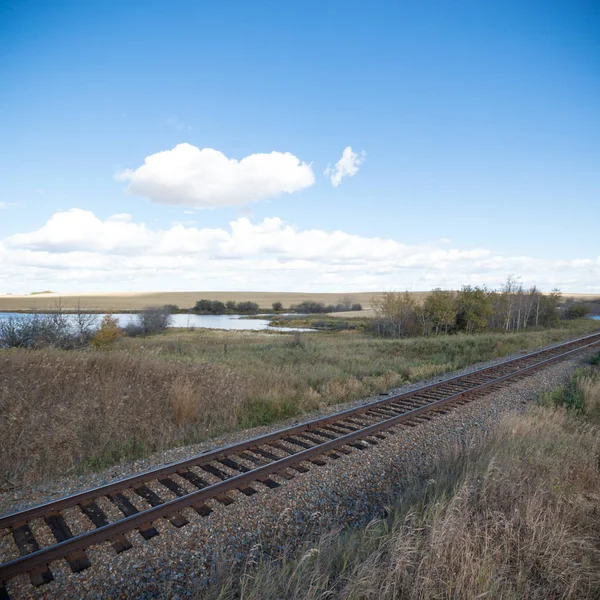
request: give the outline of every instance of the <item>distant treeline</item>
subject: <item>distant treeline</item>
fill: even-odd
[[[257,314],[260,309],[257,303],[249,301],[238,302],[232,301],[223,302],[218,300],[201,299],[197,301],[192,311],[198,314]],[[322,302],[306,301],[289,307],[287,311],[302,314],[321,314],[333,312],[354,311],[361,311],[363,307],[350,296],[343,296],[336,304],[326,305]],[[272,311],[278,313],[286,310],[281,302],[274,302],[272,305]]]
[[[485,287],[466,285],[458,293],[435,288],[420,304],[407,292],[387,292],[374,305],[377,317],[373,323],[373,330],[377,335],[393,337],[432,335],[461,332],[472,333],[485,330],[504,331],[517,331],[533,327],[552,327],[562,318],[572,319],[585,316],[590,310],[584,304],[573,302],[564,307],[560,308],[561,294],[557,289],[545,295],[535,286],[526,289],[516,278],[510,276],[500,290],[489,290]]]
[[[259,311],[259,306],[256,302],[246,301],[239,302],[231,301],[224,302],[217,300],[200,299],[202,300],[197,301],[192,311],[198,314],[210,314],[214,315],[231,313],[242,314],[255,314]]]

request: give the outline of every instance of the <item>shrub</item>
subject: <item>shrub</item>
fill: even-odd
[[[164,306],[150,306],[136,316],[136,323],[139,329],[141,329],[143,335],[149,335],[159,333],[167,329],[172,324],[172,314],[168,307]]]
[[[203,314],[225,314],[227,311],[226,306],[223,302],[216,300],[200,299],[196,304],[193,310],[198,313]]]
[[[340,312],[354,310],[362,310],[362,306],[357,303],[352,303],[347,299],[343,299],[337,304],[326,305],[321,302],[309,301],[305,301],[297,305],[291,307],[295,312],[303,314],[320,314],[336,312]]]
[[[272,307],[273,311],[278,312],[282,310],[283,310],[283,306],[281,302],[274,302],[273,304],[272,302]]]
[[[108,349],[112,348],[117,340],[122,336],[122,332],[118,324],[118,320],[110,314],[104,316],[99,329],[91,340],[91,345],[98,349]]]
[[[94,333],[92,321],[79,322],[76,315],[74,325],[67,315],[60,313],[47,315],[27,315],[20,317],[0,320],[0,347],[41,348],[51,348],[72,349],[85,346]]]
[[[257,303],[249,301],[239,302],[237,305],[237,312],[243,314],[257,314],[259,307]]]
[[[573,319],[585,317],[589,312],[589,308],[583,304],[573,304],[568,307],[565,312],[565,319]]]
[[[236,303],[237,302],[230,300],[225,303],[225,305],[228,311],[234,312],[236,309]]]
[[[129,337],[139,337],[144,335],[144,329],[142,325],[134,320],[121,327],[122,332]]]
[[[328,309],[323,303],[311,301],[305,301],[301,303],[292,307],[295,312],[308,314],[315,313],[324,313],[328,312]]]

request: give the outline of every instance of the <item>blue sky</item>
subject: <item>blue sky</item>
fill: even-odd
[[[0,292],[171,289],[264,289],[332,291],[449,287],[471,282],[495,286],[509,274],[521,275],[524,283],[575,291],[600,292],[600,35],[600,6],[595,2],[162,2],[4,2],[0,4]],[[289,152],[298,164],[261,159],[258,174],[241,169],[214,174],[214,165],[202,149],[214,149],[229,159]],[[337,186],[323,173],[352,148]],[[164,162],[139,172],[146,159],[160,153]],[[176,186],[170,174],[191,176],[191,181]],[[303,163],[313,172],[304,179]],[[185,156],[181,148],[198,148]]]

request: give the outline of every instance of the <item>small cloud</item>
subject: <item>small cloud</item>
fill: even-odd
[[[178,131],[182,131],[186,130],[191,131],[193,126],[187,124],[180,120],[176,117],[170,117],[166,120],[166,124],[171,127],[172,127]]]
[[[440,244],[449,244],[453,241],[449,238],[441,238],[439,241]]]
[[[363,149],[360,154],[353,152],[351,147],[347,146],[343,151],[342,156],[338,162],[336,163],[334,168],[329,167],[325,170],[324,175],[329,176],[333,187],[337,187],[341,184],[342,178],[348,176],[350,177],[355,175],[365,160],[366,153]]]
[[[10,207],[18,206],[18,204],[17,203],[13,203],[0,201],[0,210],[8,209]]]

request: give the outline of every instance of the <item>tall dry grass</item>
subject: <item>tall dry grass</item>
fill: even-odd
[[[9,486],[102,467],[177,445],[203,440],[224,431],[268,424],[327,406],[386,391],[395,386],[433,376],[483,360],[496,358],[580,334],[583,325],[577,324],[572,328],[513,334],[476,335],[402,340],[377,339],[359,334],[303,334],[299,336],[253,332],[175,331],[152,337],[122,339],[114,352],[0,349],[0,486]]]
[[[233,427],[238,419],[243,398],[241,378],[228,367],[203,364],[183,365],[153,358],[132,356],[121,352],[83,352],[8,350],[0,353],[0,486],[8,486],[103,466],[191,440],[206,437],[215,432]]]
[[[525,416],[506,419],[497,435],[467,456],[456,457],[442,466],[427,483],[415,483],[396,503],[396,507],[389,519],[373,521],[360,530],[345,533],[331,532],[291,554],[261,558],[245,565],[241,572],[224,574],[206,595],[210,598],[252,600],[283,598],[291,600],[468,599],[483,598],[506,599],[600,598],[600,427],[573,418],[563,409],[537,409]],[[597,381],[594,394],[600,387]]]
[[[586,375],[577,380],[577,385],[581,391],[584,411],[591,418],[600,420],[600,375]]]

